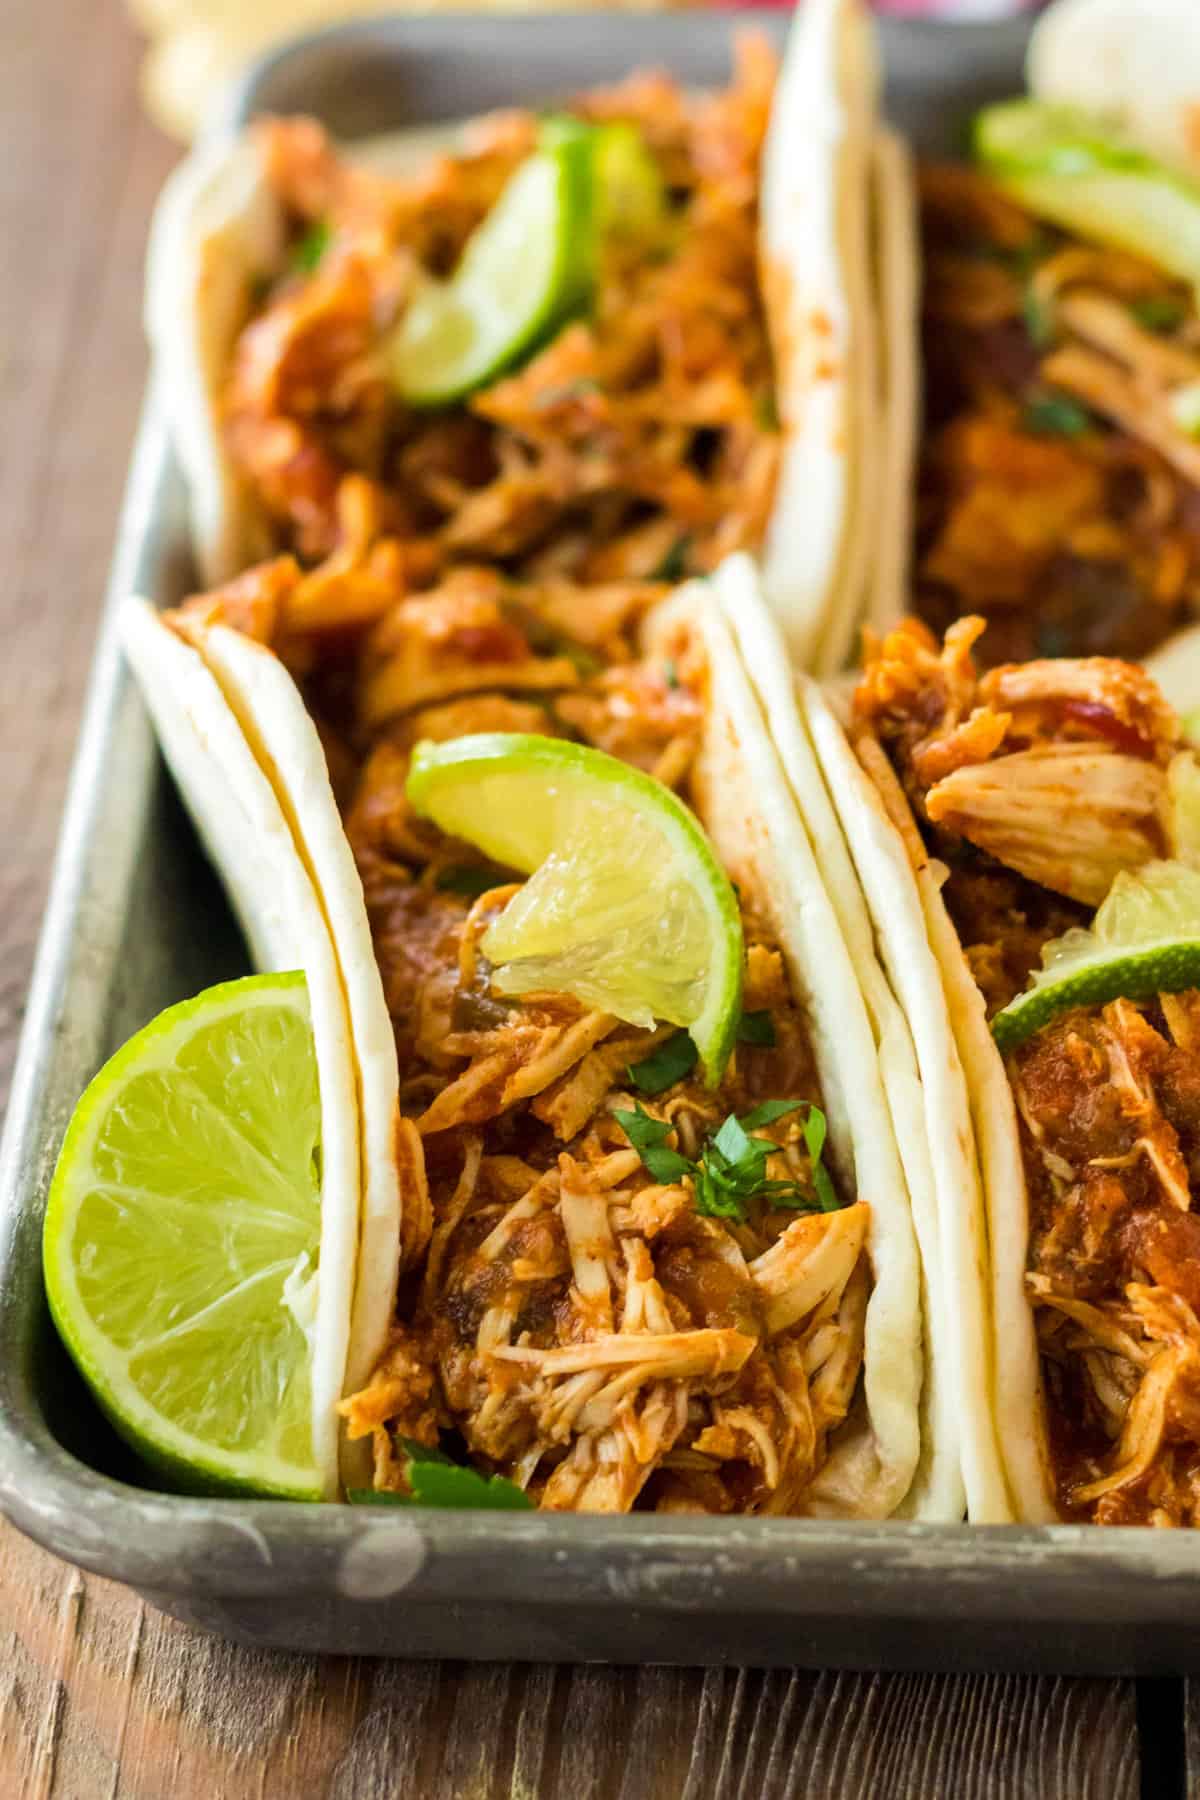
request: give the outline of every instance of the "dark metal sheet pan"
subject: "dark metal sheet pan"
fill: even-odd
[[[40,1273],[39,1224],[54,1157],[74,1101],[105,1055],[163,1005],[246,967],[223,900],[173,796],[115,644],[111,603],[134,588],[167,605],[188,588],[182,494],[151,394],[136,452],[0,1160],[0,1507],[23,1530],[71,1562],[129,1583],[171,1614],[244,1641],[317,1650],[450,1657],[1163,1673],[1200,1664],[1200,1559],[1190,1533],[834,1524],[806,1521],[383,1512],[171,1497],[144,1489],[59,1348],[46,1311]],[[225,110],[221,130],[259,111],[308,110],[348,137],[558,95],[651,61],[699,83],[721,76],[727,56],[731,16],[691,15],[381,20],[304,39],[260,64]],[[1023,38],[1019,28],[898,26],[885,31],[891,113],[922,145],[946,146],[979,99],[1018,86]]]

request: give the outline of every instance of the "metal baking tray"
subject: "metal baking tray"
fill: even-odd
[[[112,604],[131,589],[171,604],[190,586],[181,486],[151,393],[139,436],[0,1157],[0,1507],[20,1529],[69,1561],[129,1584],[173,1616],[249,1643],[331,1651],[480,1658],[1163,1673],[1200,1665],[1200,1557],[1188,1532],[833,1524],[814,1521],[414,1512],[183,1498],[146,1490],[56,1341],[41,1287],[39,1237],[46,1188],[69,1113],[92,1072],[123,1039],[166,1004],[246,969],[244,951],[157,757],[145,711],[119,660]],[[302,39],[257,66],[214,127],[226,131],[258,111],[310,111],[348,137],[524,101],[543,102],[654,62],[700,84],[724,75],[731,30],[755,14],[379,20]],[[1022,28],[896,24],[883,30],[891,115],[922,147],[952,147],[967,115],[983,98],[1019,87]],[[767,30],[781,34],[779,15],[762,15]]]

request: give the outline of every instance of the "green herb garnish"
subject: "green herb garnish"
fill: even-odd
[[[412,1491],[407,1495],[388,1490],[347,1489],[347,1498],[352,1504],[399,1506],[420,1505],[443,1509],[533,1510],[533,1503],[525,1492],[509,1479],[499,1475],[485,1477],[473,1469],[456,1464],[440,1451],[406,1438],[396,1440],[407,1459],[405,1475]]]
[[[1028,433],[1038,436],[1058,436],[1074,438],[1084,435],[1092,429],[1094,421],[1087,409],[1067,394],[1045,393],[1031,398],[1026,404],[1022,418],[1022,426]]]
[[[291,260],[293,268],[299,273],[310,274],[318,267],[328,247],[332,235],[329,223],[325,220],[317,220],[300,239],[294,247]]]
[[[496,870],[465,865],[452,865],[439,870],[435,878],[435,886],[439,891],[450,892],[473,899],[502,883],[504,878]]]
[[[1187,314],[1187,306],[1183,300],[1172,296],[1151,296],[1129,302],[1128,310],[1138,324],[1152,332],[1166,332],[1176,329],[1184,320]]]
[[[663,664],[663,673],[665,684],[669,690],[677,690],[680,685],[676,661],[668,657]]]
[[[659,564],[652,572],[651,579],[666,582],[680,582],[686,573],[686,561],[691,542],[691,535],[685,532],[677,538]]]
[[[752,412],[755,425],[764,432],[775,433],[780,430],[780,419],[774,390],[768,388],[756,392],[752,401]]]
[[[668,1122],[652,1118],[639,1105],[633,1113],[619,1111],[614,1114],[653,1179],[667,1185],[691,1178],[698,1213],[745,1222],[747,1202],[764,1198],[772,1208],[802,1211],[836,1211],[838,1203],[831,1181],[820,1159],[826,1136],[826,1119],[820,1108],[810,1105],[803,1131],[813,1170],[813,1195],[793,1180],[770,1178],[767,1173],[768,1158],[780,1148],[772,1139],[753,1135],[756,1128],[769,1124],[807,1104],[801,1101],[766,1101],[740,1117],[731,1113],[707,1140],[696,1162],[666,1145],[672,1129]]]
[[[643,1060],[626,1068],[631,1084],[644,1094],[652,1096],[663,1092],[690,1072],[697,1062],[698,1053],[692,1040],[686,1032],[680,1031],[655,1049]]]
[[[772,1015],[768,1010],[743,1013],[739,1023],[737,1035],[739,1042],[752,1046],[773,1047],[776,1043],[776,1035]]]
[[[1027,286],[1023,294],[1022,308],[1025,325],[1034,346],[1039,349],[1045,349],[1053,342],[1056,332],[1053,310],[1032,286]]]
[[[695,1164],[665,1143],[674,1128],[668,1122],[652,1118],[639,1104],[634,1111],[614,1111],[614,1115],[646,1168],[656,1181],[665,1184],[675,1184],[687,1176],[695,1176]]]

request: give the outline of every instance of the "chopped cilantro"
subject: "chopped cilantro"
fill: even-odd
[[[644,1165],[658,1183],[675,1184],[685,1177],[694,1175],[695,1164],[665,1144],[673,1129],[669,1123],[653,1118],[639,1104],[633,1112],[615,1111],[614,1116],[625,1132],[632,1146],[638,1153]]]
[[[501,883],[504,878],[494,869],[463,865],[451,865],[440,870],[435,879],[435,886],[439,891],[452,892],[468,898],[474,899]]]
[[[667,582],[680,582],[686,573],[686,561],[691,542],[691,535],[685,532],[677,538],[659,564],[652,572],[651,579]]]
[[[777,1039],[772,1015],[768,1010],[742,1013],[737,1034],[739,1042],[753,1046],[774,1047]]]
[[[1138,324],[1148,330],[1156,332],[1168,332],[1177,328],[1187,316],[1187,306],[1183,300],[1174,296],[1161,295],[1130,301],[1128,310]]]
[[[1052,309],[1030,284],[1024,291],[1022,308],[1025,324],[1032,343],[1038,349],[1045,349],[1053,342],[1055,335],[1055,322]]]
[[[1035,396],[1027,402],[1022,418],[1023,428],[1032,435],[1074,438],[1084,435],[1093,427],[1093,417],[1084,406],[1066,394],[1047,392]]]
[[[530,1510],[534,1506],[528,1495],[513,1482],[500,1475],[486,1477],[471,1468],[458,1465],[440,1451],[406,1438],[399,1438],[396,1442],[407,1458],[405,1474],[412,1491],[410,1495],[387,1490],[347,1489],[347,1498],[353,1504],[403,1506],[420,1505],[443,1509]]]
[[[326,252],[332,235],[327,220],[318,219],[294,246],[291,259],[293,268],[299,273],[310,274],[316,270]]]
[[[756,426],[764,432],[775,433],[780,430],[780,421],[775,394],[770,388],[755,392],[752,403],[753,418]]]
[[[837,1197],[821,1159],[826,1133],[826,1118],[819,1108],[809,1105],[804,1135],[812,1166],[814,1195],[793,1180],[769,1178],[767,1171],[768,1158],[780,1148],[771,1139],[752,1135],[755,1127],[766,1125],[804,1106],[802,1101],[766,1101],[740,1117],[731,1113],[707,1140],[696,1162],[665,1144],[673,1128],[665,1121],[654,1119],[639,1106],[635,1112],[614,1113],[650,1174],[659,1182],[672,1184],[691,1178],[698,1213],[744,1222],[747,1202],[764,1198],[771,1207],[800,1211],[837,1210]]]
[[[664,662],[663,671],[664,680],[669,690],[676,690],[680,686],[676,662],[669,658]]]
[[[690,1072],[697,1062],[698,1053],[692,1040],[686,1032],[681,1031],[654,1049],[649,1056],[636,1064],[629,1065],[627,1070],[631,1083],[641,1092],[651,1096],[661,1093]]]

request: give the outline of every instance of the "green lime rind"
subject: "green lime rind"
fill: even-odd
[[[1014,100],[986,108],[976,119],[973,132],[974,156],[1012,198],[1033,214],[1094,241],[1126,250],[1183,279],[1200,282],[1200,185],[1077,109],[1029,100]]]
[[[1175,993],[1200,986],[1200,936],[1188,943],[1172,942],[1151,946],[1133,955],[1116,953],[1083,969],[1061,983],[1040,987],[1020,996],[992,1020],[992,1034],[1003,1055],[1011,1053],[1062,1011],[1081,1006],[1100,1005],[1118,998],[1143,1001],[1161,993]]]
[[[49,1193],[43,1232],[43,1269],[50,1311],[63,1342],[114,1429],[169,1485],[186,1491],[320,1500],[323,1486],[312,1453],[310,1350],[284,1295],[290,1277],[316,1264],[319,1247],[319,1099],[305,976],[289,972],[221,984],[162,1013],[114,1054],[85,1090],[68,1126]],[[170,1415],[172,1403],[180,1416],[227,1416],[226,1442],[200,1436]]]
[[[415,296],[402,318],[391,351],[392,380],[399,392],[412,406],[426,408],[448,405],[486,384],[523,357],[568,316],[582,308],[589,298],[594,257],[592,217],[593,162],[590,131],[583,127],[545,137],[540,148],[522,161],[482,224],[474,232],[451,279],[430,283]]]
[[[708,1081],[715,1086],[733,1051],[740,1012],[744,936],[736,894],[696,816],[663,783],[610,755],[573,742],[530,734],[496,733],[416,746],[406,789],[412,807],[451,835],[472,843],[493,861],[533,877],[489,932],[485,952],[498,964],[497,985],[507,993],[519,969],[523,934],[541,931],[549,912],[557,934],[549,951],[531,956],[528,986],[556,986],[640,1024],[656,1017],[689,1029]],[[572,982],[571,940],[601,957],[630,930],[628,961],[635,966],[642,951],[647,990],[656,1002],[649,1012],[619,1005],[620,996]],[[682,941],[703,966],[683,970],[677,989],[669,989],[671,955]],[[648,950],[646,932],[667,918],[680,923],[677,936]],[[663,999],[665,990],[679,998],[679,1005]]]
[[[1010,1054],[1061,1011],[1123,998],[1138,1000],[1200,986],[1200,872],[1180,861],[1159,861],[1119,874],[1089,929],[1076,929],[1044,946],[1042,967],[1034,972],[1029,987],[991,1020],[992,1036],[1003,1054]]]

